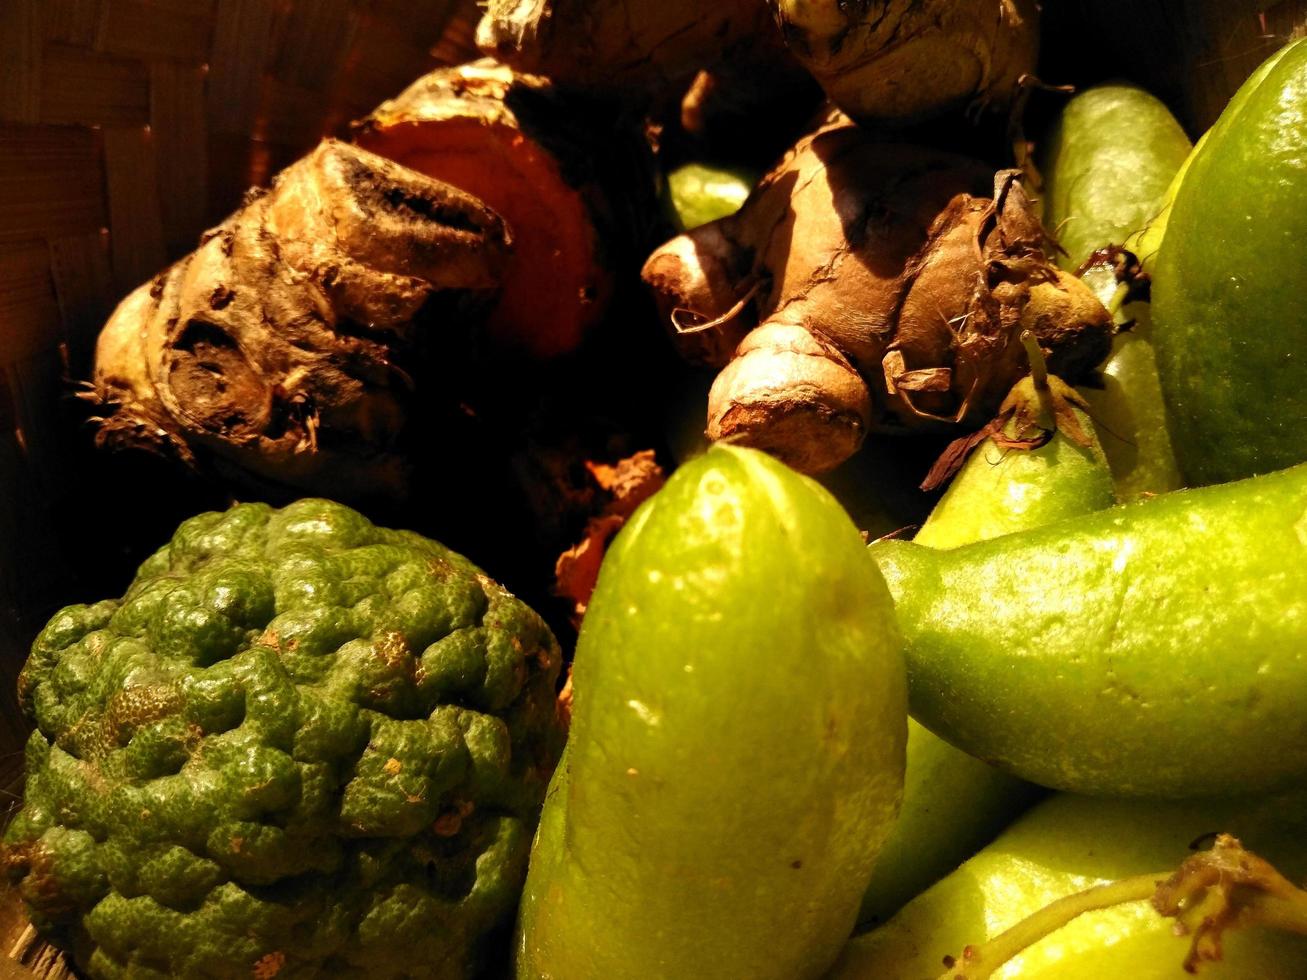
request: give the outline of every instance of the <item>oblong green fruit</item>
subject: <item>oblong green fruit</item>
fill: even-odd
[[[947,549],[984,540],[1112,506],[1115,501],[1111,474],[1091,420],[1081,408],[1068,406],[1091,444],[1082,447],[1061,431],[1055,431],[1043,445],[1030,449],[1005,448],[988,436],[970,455],[913,540],[918,544]],[[1022,435],[1010,420],[1002,433],[1010,440]],[[1033,401],[1034,393],[1027,378],[1018,384],[1030,388],[1026,397]]]
[[[668,201],[677,231],[682,232],[733,214],[742,205],[760,176],[758,173],[738,168],[721,167],[699,162],[689,162],[671,171],[666,180]]]
[[[1157,257],[1164,239],[1174,201],[1193,161],[1203,152],[1209,136],[1213,131],[1222,128],[1239,115],[1243,107],[1269,73],[1290,50],[1287,46],[1281,48],[1258,67],[1233,96],[1216,125],[1201,135],[1168,186],[1159,211],[1150,218],[1146,224],[1126,239],[1124,246],[1139,258],[1142,271],[1151,277],[1155,274]]]
[[[564,772],[550,790],[531,861],[516,942],[517,975],[532,978],[786,978],[818,976],[831,964],[850,930],[876,854],[893,821],[902,787],[906,700],[902,656],[889,595],[855,528],[835,501],[815,484],[757,451],[719,446],[679,469],[659,493],[639,509],[609,550],[578,641],[573,677],[575,697]]]
[[[1069,100],[1053,127],[1040,163],[1045,180],[1044,219],[1067,251],[1058,260],[1067,269],[1079,269],[1094,251],[1129,240],[1164,210],[1191,149],[1189,138],[1163,103],[1141,88],[1117,82],[1092,88]],[[1136,326],[1114,338],[1111,354],[1102,367],[1103,388],[1081,390],[1101,428],[1100,436],[1122,499],[1177,489],[1181,483],[1171,447],[1153,353],[1147,335],[1148,304],[1135,303],[1124,313]],[[1108,305],[1117,286],[1115,274],[1110,274],[1104,304]],[[1161,222],[1153,233],[1161,235]]]
[[[1174,200],[1193,160],[1202,151],[1208,134],[1204,133],[1194,145],[1190,152],[1172,178],[1156,212],[1141,226],[1125,239],[1124,247],[1135,255],[1140,264],[1141,271],[1151,277],[1155,271],[1157,254],[1164,238]]]
[[[956,748],[910,718],[903,802],[896,824],[879,857],[860,910],[859,923],[883,922],[922,890],[958,866],[1039,797],[1041,790]],[[990,436],[972,453],[913,541],[936,547],[954,547],[1104,509],[1114,502],[1111,478],[1091,420],[1079,408],[1069,406],[1092,443],[1083,448],[1058,429],[1045,444],[1032,450],[1002,449]],[[1018,383],[1017,393],[1030,399],[1038,396],[1028,379]],[[1021,435],[1017,420],[1009,420],[1003,431],[1010,439]]]
[[[1183,482],[1171,443],[1167,417],[1148,325],[1151,316],[1148,304],[1136,303],[1126,309],[1135,322],[1134,328],[1114,338],[1110,355],[1101,368],[1102,388],[1079,388],[1098,426],[1104,451],[1109,461],[1117,493],[1122,500],[1134,499],[1147,494],[1165,493],[1182,488]]]
[[[937,980],[946,955],[958,956],[965,946],[989,939],[1057,899],[1093,886],[1131,876],[1174,869],[1189,853],[1190,842],[1215,831],[1230,832],[1294,881],[1307,874],[1307,796],[1300,792],[1288,797],[1179,803],[1107,800],[1060,794],[1036,806],[975,857],[906,906],[886,926],[851,941],[828,980]],[[1190,938],[1173,935],[1174,920],[1160,917],[1146,902],[1137,902],[1084,914],[1024,951],[993,975],[1004,980],[1181,980],[1191,976],[1182,967]],[[1307,960],[1307,938],[1262,930],[1228,934],[1222,961],[1204,964],[1199,975],[1210,980],[1301,980]]]
[[[1040,167],[1044,177],[1044,220],[1066,251],[1057,260],[1064,269],[1075,272],[1096,249],[1122,242],[1157,213],[1170,182],[1190,152],[1191,144],[1182,127],[1162,102],[1146,91],[1131,84],[1113,83],[1091,88],[1071,98],[1054,124],[1041,155]]]
[[[1044,792],[1039,788],[1010,775],[949,745],[913,720],[909,719],[903,801],[896,824],[881,850],[864,895],[857,922],[863,926],[886,921],[905,904],[982,847]]]
[[[1044,786],[1097,794],[1173,797],[1272,791],[1307,780],[1307,585],[1307,464],[1232,484],[1182,491],[946,552],[888,540],[870,546],[896,600],[897,617],[906,641],[913,716],[961,749]]]
[[[1177,457],[1187,481],[1194,484],[1223,482],[1292,465],[1307,458],[1307,279],[1302,272],[1307,259],[1307,40],[1289,44],[1245,84],[1209,134],[1178,189],[1159,252],[1153,287],[1153,339]]]

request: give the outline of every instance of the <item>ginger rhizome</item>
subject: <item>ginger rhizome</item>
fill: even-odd
[[[1048,359],[1049,370],[1074,383],[1092,371],[1109,350],[1112,319],[1086,286],[1045,260],[1043,231],[1012,170],[995,173],[980,162],[930,149],[875,141],[854,126],[827,128],[799,142],[761,182],[738,213],[678,236],[655,251],[642,271],[682,353],[690,360],[724,367],[709,394],[708,437],[759,446],[808,473],[831,469],[857,449],[868,430],[982,425],[1028,365],[1019,334],[1028,329]]]
[[[575,94],[563,95],[545,78],[524,74],[487,59],[430,72],[356,126],[358,144],[422,173],[476,195],[505,219],[512,236],[512,252],[505,270],[502,291],[485,327],[487,342],[498,351],[513,350],[539,359],[572,352],[602,316],[613,288],[613,269],[622,253],[644,234],[642,225],[655,211],[655,185],[647,146],[634,130],[610,121],[596,126],[597,109]]]
[[[734,60],[758,61],[761,49],[784,52],[766,4],[760,0],[726,0],[708,5],[696,0],[564,0],[489,0],[475,37],[480,50],[517,69],[546,75],[561,84],[620,89],[640,93],[688,78],[708,64]]]
[[[833,103],[857,120],[888,124],[905,123],[959,108],[1007,106],[1014,98],[1023,77],[1034,71],[1038,45],[1038,7],[1035,0],[887,0],[877,3],[848,3],[844,0],[768,0],[788,46],[822,86]]]
[[[101,408],[97,443],[117,448],[146,449],[253,482],[347,497],[402,493],[407,468],[396,446],[407,419],[411,379],[403,364],[422,332],[449,331],[495,295],[508,257],[508,234],[500,217],[472,196],[352,146],[329,140],[281,173],[267,192],[252,192],[244,206],[203,236],[196,250],[129,295],[114,312],[98,339],[91,399]]]

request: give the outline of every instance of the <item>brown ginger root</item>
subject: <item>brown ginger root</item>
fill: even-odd
[[[844,0],[768,0],[788,46],[824,88],[831,101],[858,121],[887,124],[906,123],[961,107],[1006,107],[1014,98],[1021,78],[1034,71],[1038,45],[1038,6],[1035,0],[887,0],[877,3],[848,3]]]
[[[741,441],[768,452],[799,471],[812,474],[825,472],[857,451],[870,423],[871,399],[866,384],[836,346],[798,325],[772,321],[752,331],[738,347],[735,357],[716,378],[709,395],[708,438],[713,441]]]
[[[597,109],[574,95],[561,95],[546,78],[519,73],[487,59],[430,72],[356,125],[355,138],[359,145],[480,198],[505,219],[514,240],[503,289],[486,326],[487,339],[498,351],[513,350],[540,359],[572,352],[602,316],[612,290],[613,251],[639,234],[643,215],[654,213],[653,170],[644,156],[648,148],[633,131],[626,135],[610,121],[596,126]],[[602,181],[622,177],[621,191]]]
[[[558,83],[643,93],[687,78],[708,64],[740,59],[754,62],[785,53],[766,5],[762,0],[724,0],[706,5],[699,0],[531,0],[488,0],[475,38],[481,51],[519,70],[546,75]]]
[[[735,214],[677,237],[654,252],[642,271],[681,351],[689,359],[720,366],[756,324],[781,324],[810,333],[842,355],[870,391],[870,421],[863,431],[984,423],[1028,364],[1019,336],[1028,329],[1048,358],[1049,370],[1072,382],[1086,376],[1108,352],[1112,319],[1086,286],[1045,261],[1043,231],[1012,170],[995,174],[979,162],[929,149],[876,142],[853,125],[825,128],[796,145]],[[814,423],[820,412],[807,412],[807,423],[785,436],[776,424],[795,403],[850,406],[847,388],[826,390],[830,358],[808,360],[824,377],[800,369],[791,374],[794,397],[767,396],[777,409],[768,411],[751,392],[774,391],[775,360],[761,353],[777,334],[750,339],[714,389],[707,414],[717,436],[764,447],[815,472],[832,468],[858,448],[847,425],[824,427]]]
[[[406,422],[409,379],[399,362],[422,330],[449,330],[436,316],[458,317],[494,296],[507,258],[508,238],[500,217],[471,196],[349,145],[330,140],[280,174],[269,191],[253,193],[242,208],[204,235],[195,251],[126,297],[108,321],[97,342],[92,398],[102,410],[96,442],[109,447],[147,449],[259,483],[343,497],[403,494],[407,472],[395,445]]]
[[[1223,935],[1228,930],[1260,926],[1307,934],[1307,893],[1284,878],[1269,862],[1248,851],[1231,835],[1219,834],[1212,848],[1187,858],[1174,873],[1145,874],[1102,885],[1057,900],[985,943],[966,947],[959,958],[948,957],[947,968],[938,980],[982,980],[991,976],[1010,959],[1083,913],[1137,901],[1150,901],[1159,914],[1176,919],[1176,936],[1193,936],[1182,966],[1186,972],[1196,973],[1203,963],[1221,960]]]

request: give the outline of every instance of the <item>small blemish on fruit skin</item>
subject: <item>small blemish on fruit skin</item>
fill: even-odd
[[[630,699],[626,703],[644,723],[652,727],[658,727],[661,723],[661,718],[660,714],[641,701],[634,699]]]

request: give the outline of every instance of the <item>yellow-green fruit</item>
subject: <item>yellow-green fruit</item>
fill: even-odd
[[[1298,795],[1258,800],[1181,803],[1101,800],[1062,794],[1039,804],[967,863],[907,905],[885,926],[850,942],[828,980],[935,980],[944,973],[944,956],[959,956],[966,945],[985,941],[1061,897],[1120,878],[1175,869],[1188,855],[1190,842],[1217,831],[1235,833],[1248,848],[1271,861],[1293,881],[1307,873],[1307,796]],[[1028,948],[994,974],[995,980],[1179,980],[1192,976],[1182,968],[1190,939],[1173,935],[1174,920],[1161,917],[1144,901],[1087,913]],[[1222,962],[1202,965],[1203,980],[1301,980],[1307,970],[1307,938],[1261,930],[1228,934]]]
[[[1093,251],[1111,244],[1119,244],[1157,213],[1170,181],[1190,153],[1190,142],[1182,127],[1161,101],[1139,87],[1127,84],[1107,84],[1086,90],[1069,101],[1054,126],[1040,161],[1044,179],[1044,220],[1066,251],[1057,261],[1070,272],[1080,267]]]
[[[1172,798],[1280,791],[1307,781],[1307,657],[1307,529],[1307,463],[1290,469],[1230,484],[1180,491],[944,552],[901,541],[880,541],[870,547],[892,591],[907,653],[913,716],[954,744],[1035,783],[1088,794]]]
[[[516,942],[517,976],[560,980],[817,978],[834,960],[850,930],[877,852],[893,822],[902,787],[906,715],[904,667],[889,594],[852,523],[828,493],[757,451],[720,446],[684,466],[635,514],[606,557],[579,639],[573,674],[575,697],[566,760],[549,796],[532,856]]]
[[[1058,260],[1067,269],[1078,269],[1096,250],[1124,242],[1151,255],[1165,228],[1165,214],[1191,151],[1189,139],[1164,104],[1140,88],[1125,83],[1094,87],[1070,100],[1053,127],[1043,157],[1045,221],[1067,251]],[[1081,388],[1097,423],[1119,496],[1125,499],[1177,489],[1181,483],[1171,446],[1153,352],[1147,337],[1148,305],[1134,302],[1123,315],[1136,321],[1134,329],[1117,336],[1102,370],[1103,388]],[[1114,268],[1109,262],[1103,270],[1091,270],[1084,277],[1109,309],[1118,287]]]
[[[898,821],[882,849],[859,911],[859,924],[883,923],[915,896],[971,856],[1045,791],[1007,774],[951,746],[909,718],[904,793]]]
[[[1172,446],[1157,369],[1155,351],[1149,338],[1150,308],[1148,303],[1132,303],[1127,308],[1127,315],[1136,321],[1133,329],[1114,338],[1110,355],[1101,368],[1102,388],[1078,388],[1088,404],[1111,468],[1117,495],[1124,500],[1181,489],[1183,482]]]
[[[1091,420],[1080,408],[1071,407],[1083,432],[1090,435],[1091,445],[1082,447],[1061,432],[1055,432],[1044,445],[1028,450],[1003,448],[988,437],[974,450],[913,540],[934,548],[951,548],[1038,526],[1111,506],[1115,501],[1111,476]],[[1004,432],[1010,439],[1018,436],[1010,422]]]
[[[759,177],[757,173],[736,168],[725,168],[692,161],[679,167],[667,174],[667,191],[676,229],[679,233],[719,219],[736,212],[744,202]]]
[[[1307,267],[1307,42],[1290,43],[1246,83],[1212,129],[1178,189],[1159,253],[1153,287],[1153,340],[1177,458],[1188,483],[1197,484],[1224,482],[1289,466],[1307,458]]]
[[[903,801],[898,821],[881,854],[863,900],[859,923],[882,922],[909,900],[973,854],[1042,793],[1040,789],[959,750],[910,719]],[[1091,422],[1078,408],[1070,407],[1083,431],[1091,437],[1091,446],[1081,448],[1059,429],[1044,445],[1032,450],[1002,449],[989,437],[972,453],[913,541],[949,549],[1109,507],[1114,501],[1110,475]],[[1029,379],[1022,379],[1015,392],[1032,399],[1038,396]],[[1016,421],[1009,421],[1004,433],[1015,438]]]
[[[1155,269],[1157,255],[1164,238],[1174,200],[1192,162],[1205,145],[1208,133],[1203,133],[1171,180],[1156,212],[1140,228],[1125,239],[1124,247],[1139,259],[1142,272],[1151,276]]]

